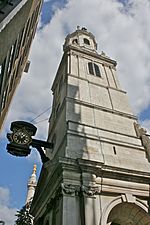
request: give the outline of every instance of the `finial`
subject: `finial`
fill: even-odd
[[[82,28],[83,31],[87,31],[87,28],[83,27]]]
[[[80,26],[78,24],[77,29],[78,30],[80,30]]]
[[[34,175],[36,172],[37,166],[35,165],[37,164],[34,164],[33,171]]]
[[[106,56],[105,52],[102,51],[101,54],[102,56]]]

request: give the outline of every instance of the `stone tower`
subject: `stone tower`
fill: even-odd
[[[149,161],[150,157],[150,142],[145,130],[141,128],[137,122],[137,118],[133,114],[128,103],[126,92],[121,89],[116,72],[116,61],[111,59],[103,53],[97,54],[97,46],[94,35],[84,28],[80,29],[79,26],[76,31],[66,37],[64,45],[64,53],[53,84],[52,89],[54,95],[52,112],[50,118],[48,141],[54,143],[54,148],[51,150],[47,149],[47,156],[51,159],[43,166],[31,209],[31,213],[35,216],[35,225],[124,225],[150,225],[149,207],[150,173],[150,166]]]
[[[27,190],[26,204],[27,204],[31,201],[32,201],[35,191],[37,183],[36,174],[36,165],[34,165],[33,171],[31,176],[28,181]]]

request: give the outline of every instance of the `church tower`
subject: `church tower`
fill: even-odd
[[[47,156],[51,159],[43,166],[31,209],[31,213],[35,218],[34,225],[142,225],[150,225],[149,207],[150,159],[150,141],[145,131],[139,125],[129,105],[126,92],[121,89],[117,76],[116,67],[117,63],[103,53],[99,54],[97,51],[97,44],[95,38],[92,33],[88,32],[86,28],[78,29],[67,36],[63,47],[64,53],[61,61],[52,87],[53,95],[53,106],[50,121],[48,140],[54,144],[53,150],[47,149]]]
[[[31,201],[32,201],[35,191],[37,183],[36,174],[36,165],[34,165],[32,174],[28,181],[27,190],[26,205]]]

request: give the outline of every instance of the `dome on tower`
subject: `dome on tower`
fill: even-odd
[[[95,38],[95,37],[90,31],[89,33],[85,27],[79,28],[81,27],[77,26],[77,30],[74,32],[70,34],[69,33],[65,39],[65,42],[63,47],[64,51],[68,49],[69,45],[70,46],[78,48],[86,49],[87,50],[96,52],[97,48],[97,44]]]

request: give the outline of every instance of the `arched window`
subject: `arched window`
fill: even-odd
[[[90,41],[88,39],[84,38],[84,42],[85,44],[90,45]]]
[[[99,67],[97,64],[90,62],[89,61],[88,66],[89,74],[94,75],[100,77],[101,77],[101,75]]]
[[[78,44],[78,40],[77,39],[73,39],[72,42],[74,44]]]

